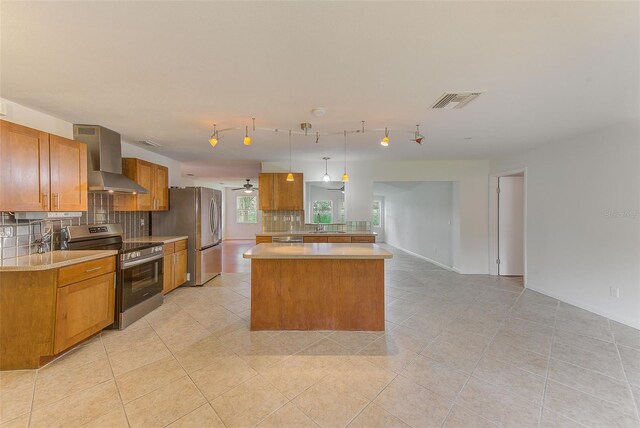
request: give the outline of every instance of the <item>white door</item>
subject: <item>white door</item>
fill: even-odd
[[[498,209],[498,275],[522,276],[524,271],[524,177],[499,177]]]

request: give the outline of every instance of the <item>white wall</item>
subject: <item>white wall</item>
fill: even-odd
[[[385,196],[384,230],[387,243],[396,247],[413,253],[450,268],[453,266],[452,247],[453,201],[453,182],[401,182],[374,183],[374,192]]]
[[[223,227],[223,239],[255,239],[255,234],[262,232],[262,212],[258,210],[258,221],[256,224],[236,223],[236,197],[246,195],[241,191],[232,191],[231,188],[225,188],[224,194],[225,196]],[[260,198],[259,197],[259,192],[254,193]]]
[[[527,218],[526,223],[527,287],[640,329],[640,130],[637,121],[610,127],[574,138],[545,145],[525,153],[491,162],[491,170],[494,174],[527,166],[526,191]],[[620,298],[610,297],[609,286],[620,287]]]
[[[402,181],[445,181],[458,182],[457,188],[459,215],[459,250],[453,260],[453,265],[462,273],[488,273],[488,186],[489,160],[433,160],[424,161],[351,162],[347,165],[350,179],[346,186],[345,201],[346,220],[359,220],[372,221],[373,182]],[[295,170],[305,174],[305,179],[322,177],[324,173],[324,162],[297,162]],[[288,172],[288,162],[266,162],[261,165],[264,172]],[[329,175],[336,177],[341,176],[341,166],[329,164]]]

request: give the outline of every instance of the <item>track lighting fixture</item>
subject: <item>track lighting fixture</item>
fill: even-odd
[[[289,145],[290,157],[289,168],[289,172],[286,178],[286,181],[291,182],[295,181],[294,180],[294,176],[293,175],[291,166],[292,162],[292,148],[291,150],[292,145],[291,134],[291,130],[289,130]]]
[[[388,147],[389,145],[389,140],[390,142],[388,135],[389,135],[388,130],[385,126],[385,134],[383,138],[380,142],[381,145],[385,147]]]
[[[323,160],[325,160],[325,173],[322,179],[323,182],[330,182],[331,180],[330,176],[328,175],[327,168],[327,161],[331,158],[327,157],[323,157]]]
[[[216,129],[216,124],[214,124],[213,132],[209,139],[210,140],[208,140],[212,147],[214,147],[217,145],[218,141],[218,133]]]

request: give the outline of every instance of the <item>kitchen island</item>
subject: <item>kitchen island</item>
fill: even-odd
[[[392,254],[375,244],[308,243],[298,244],[273,244],[264,243],[255,246],[243,254],[244,258],[251,259],[251,330],[343,330],[384,331],[384,260],[392,258]]]

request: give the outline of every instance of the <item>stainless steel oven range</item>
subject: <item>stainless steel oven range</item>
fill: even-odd
[[[61,249],[66,250],[94,250],[107,249],[118,250],[119,254],[116,273],[116,288],[115,317],[114,328],[123,329],[161,305],[163,301],[163,243],[124,243],[122,227],[118,224],[101,224],[97,225],[69,226],[62,230]]]

